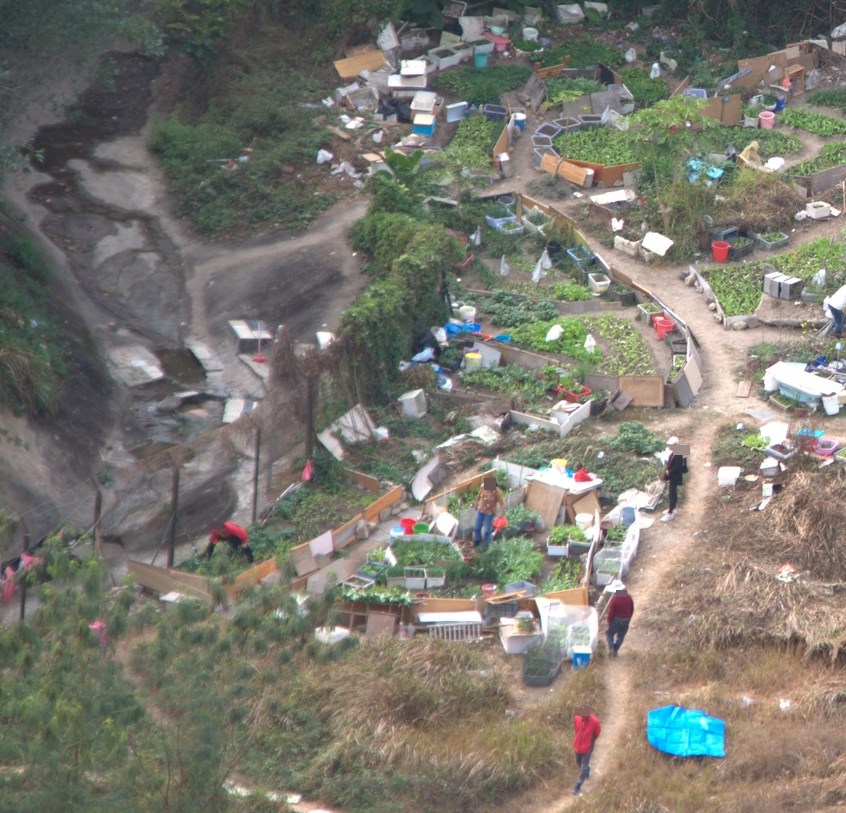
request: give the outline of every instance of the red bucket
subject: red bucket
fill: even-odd
[[[727,262],[730,248],[730,244],[725,241],[712,241],[712,257],[715,262]]]
[[[407,517],[399,520],[399,525],[403,528],[405,535],[412,535],[414,532],[414,527],[417,522],[418,521],[412,518]]]
[[[671,318],[661,316],[655,319],[654,320],[653,324],[659,339],[663,340],[668,333],[671,333],[676,330],[676,324]]]

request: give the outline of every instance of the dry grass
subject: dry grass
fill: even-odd
[[[720,221],[736,225],[743,230],[760,233],[764,233],[777,228],[783,229],[793,224],[793,214],[804,206],[804,197],[775,174],[769,174],[754,170],[741,170],[738,177],[728,191],[727,199],[720,205]]]

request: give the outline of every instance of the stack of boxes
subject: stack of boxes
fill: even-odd
[[[787,300],[793,300],[798,299],[801,295],[805,281],[796,277],[792,277],[777,271],[768,272],[764,277],[763,292],[774,297]]]

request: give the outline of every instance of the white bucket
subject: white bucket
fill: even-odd
[[[723,466],[718,469],[718,485],[721,487],[734,487],[741,473],[741,468],[734,466]]]
[[[538,29],[533,27],[524,27],[522,30],[522,38],[527,41],[537,41],[539,33]]]
[[[459,308],[459,315],[463,322],[468,323],[474,322],[476,315],[476,308],[472,306],[464,305]]]
[[[823,395],[821,398],[824,410],[827,415],[831,416],[839,414],[840,406],[837,394],[832,394],[830,395]]]
[[[589,513],[580,513],[575,516],[576,525],[583,531],[591,527],[594,521],[594,516]]]

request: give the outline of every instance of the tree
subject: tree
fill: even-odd
[[[704,102],[684,96],[679,96],[657,103],[634,114],[631,118],[632,146],[641,164],[642,171],[654,184],[654,193],[658,201],[664,222],[665,231],[671,231],[669,208],[661,205],[661,197],[670,190],[679,191],[681,180],[691,191],[695,188],[687,182],[687,174],[681,171],[684,163],[690,155],[694,141],[703,132],[707,133],[719,130],[719,122],[701,113]]]

